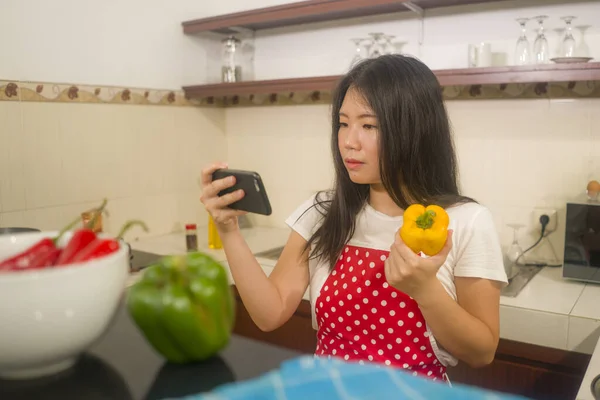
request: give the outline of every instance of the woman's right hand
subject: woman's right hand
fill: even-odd
[[[244,197],[244,193],[242,189],[236,191],[219,197],[218,193],[222,190],[232,187],[235,183],[235,177],[232,176],[214,181],[212,179],[212,174],[218,169],[224,169],[228,166],[223,163],[215,163],[203,169],[202,174],[202,194],[200,199],[209,213],[212,217],[218,229],[221,233],[228,233],[238,228],[238,224],[237,217],[247,214],[246,211],[235,210],[228,208],[228,206]]]

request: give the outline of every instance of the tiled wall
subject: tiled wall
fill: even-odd
[[[564,218],[565,204],[567,200],[584,192],[589,179],[600,179],[600,117],[597,112],[600,108],[600,99],[581,100],[497,100],[447,102],[455,133],[463,191],[491,208],[504,246],[512,240],[512,230],[507,227],[506,223],[524,223],[528,227],[521,232],[521,246],[529,246],[534,240],[532,211],[536,207],[549,207],[559,210],[559,230],[550,236],[559,257],[563,247]],[[232,167],[249,168],[258,171],[264,178],[267,191],[274,204],[273,214],[269,217],[253,217],[257,222],[282,227],[285,218],[306,198],[314,191],[328,187],[333,177],[329,149],[330,122],[328,105],[226,109],[229,163]],[[541,254],[531,253],[535,257],[548,257],[547,249],[540,249]]]
[[[179,106],[97,104],[50,102],[0,101],[0,226],[25,226],[43,229],[57,229],[90,207],[100,204],[103,197],[108,197],[108,217],[105,221],[105,230],[116,234],[125,220],[134,218],[144,220],[151,230],[150,234],[160,234],[179,228],[188,221],[206,225],[206,215],[199,201],[198,177],[202,166],[214,158],[224,158],[226,153],[224,110]],[[129,237],[145,235],[137,228],[133,228]]]

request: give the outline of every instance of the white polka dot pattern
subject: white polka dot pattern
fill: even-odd
[[[391,287],[386,281],[383,264],[390,252],[351,246],[344,248],[344,257],[340,258],[324,285],[315,308],[317,320],[319,325],[316,355],[333,356],[350,361],[366,361],[408,369],[425,377],[445,379],[445,369],[434,355],[425,321],[415,301],[405,294]]]

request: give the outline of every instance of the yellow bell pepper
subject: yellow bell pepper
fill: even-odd
[[[444,246],[446,242],[448,234],[449,216],[442,207],[435,205],[431,205],[426,207],[420,204],[413,204],[404,211],[403,220],[403,224],[399,232],[400,236],[406,245],[416,253],[422,252],[428,256],[432,256],[440,252]]]

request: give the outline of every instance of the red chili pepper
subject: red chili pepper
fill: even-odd
[[[21,269],[25,269],[31,267],[31,261],[35,259],[35,257],[56,248],[55,243],[52,238],[43,238],[35,244],[24,251],[14,256],[7,259],[0,263],[0,271]]]
[[[30,270],[43,269],[47,267],[53,266],[60,255],[62,251],[61,249],[54,247],[56,248],[50,248],[42,252],[37,253],[32,259],[29,267],[25,270]],[[8,269],[11,271],[24,270],[16,265]]]
[[[81,251],[87,247],[91,243],[95,241],[97,237],[93,230],[89,229],[82,229],[75,232],[57,260],[55,265],[65,265],[73,262],[74,257]]]
[[[112,253],[117,251],[120,246],[118,240],[114,239],[102,239],[98,238],[91,243],[82,250],[75,254],[71,260],[71,264],[72,263],[82,262],[105,256]]]
[[[98,237],[92,228],[94,227],[106,204],[106,200],[96,211],[93,218],[89,221],[84,228],[75,232],[70,240],[63,250],[60,256],[56,261],[55,265],[65,265],[73,262],[73,260],[77,253],[81,251],[85,248]]]
[[[82,262],[102,257],[117,251],[120,247],[119,240],[113,238],[107,239],[97,238],[89,244],[82,250],[81,250],[72,257],[71,263]],[[141,225],[144,230],[148,231],[146,225],[141,221],[134,220],[126,223],[118,234],[117,238],[121,238],[126,231],[136,224]]]
[[[35,263],[36,258],[42,260],[46,259],[42,256],[50,251],[57,249],[56,245],[62,236],[80,222],[80,217],[79,217],[63,228],[55,238],[46,238],[42,239],[35,244],[24,251],[1,262],[0,263],[0,271],[13,270],[21,270],[38,266]],[[104,208],[106,204],[106,200],[105,199],[100,209]]]

